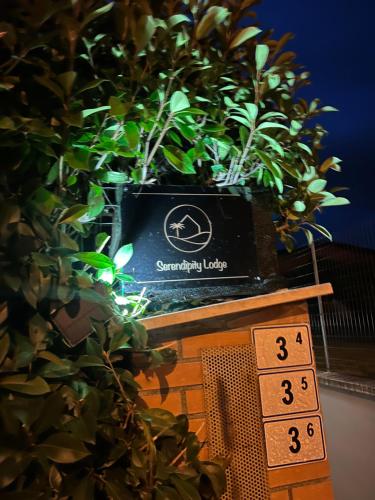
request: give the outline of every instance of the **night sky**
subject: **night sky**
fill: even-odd
[[[374,121],[375,117],[375,61],[373,45],[375,9],[375,1],[335,0],[265,0],[257,9],[259,22],[262,28],[274,28],[277,38],[286,32],[293,32],[296,36],[285,48],[297,52],[297,62],[302,63],[311,74],[312,84],[304,90],[302,96],[308,99],[319,97],[324,105],[331,105],[339,109],[340,113],[326,113],[318,120],[330,133],[324,143],[326,147],[322,152],[322,157],[335,156],[342,158],[343,173],[332,172],[329,185],[348,186],[351,190],[340,193],[351,200],[351,206],[326,208],[318,221],[331,230],[336,241],[346,240],[348,234],[353,241],[368,247],[363,236],[363,225],[368,230],[370,222],[375,227],[374,157],[375,149]]]

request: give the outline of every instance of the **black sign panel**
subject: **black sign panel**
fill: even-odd
[[[133,242],[134,254],[125,271],[132,274],[138,284],[152,290],[188,289],[187,288],[250,285],[255,281],[259,280],[251,201],[237,191],[183,187],[142,186],[135,188],[128,188],[124,197],[122,214],[124,227],[123,237],[125,243]]]

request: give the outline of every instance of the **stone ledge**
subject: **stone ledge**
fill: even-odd
[[[367,378],[358,377],[335,372],[328,372],[318,371],[318,378],[320,385],[334,389],[338,389],[375,399],[375,380]]]

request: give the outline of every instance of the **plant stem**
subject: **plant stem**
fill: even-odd
[[[255,133],[256,127],[256,120],[254,120],[244,149],[239,161],[233,168],[229,170],[226,182],[228,184],[235,184],[238,180],[243,166],[248,157],[251,148]],[[254,99],[254,104],[258,107],[260,100],[260,86],[259,84],[261,75],[260,71],[257,71],[256,76],[256,80],[254,84],[254,90],[255,94]],[[232,170],[230,178],[228,179],[231,170]]]
[[[58,169],[59,173],[59,190],[61,190],[63,185],[63,179],[64,161],[64,157],[62,154],[59,159],[59,165]]]
[[[115,189],[115,205],[114,212],[111,229],[111,240],[109,250],[109,254],[110,258],[113,258],[120,245],[121,241],[122,233],[122,201],[124,188],[122,184],[118,184]]]
[[[164,96],[160,104],[158,112],[153,126],[147,137],[145,145],[144,162],[142,169],[142,182],[146,181],[147,175],[147,170],[149,163],[148,159],[150,144],[153,137],[158,126],[158,124],[164,110],[170,94],[174,77],[173,75],[169,80]]]
[[[109,353],[105,351],[103,351],[103,356],[106,362],[107,362],[111,372],[119,388],[120,393],[122,398],[124,402],[128,404],[132,402],[131,401],[127,396],[121,381],[116,371],[113,366],[112,362],[111,362]]]
[[[108,153],[104,153],[99,159],[94,168],[94,171],[99,169],[102,165],[108,156],[109,153],[107,152]],[[119,122],[119,124],[112,138],[113,140],[117,140],[120,137],[122,132],[123,122]]]
[[[145,166],[147,168],[150,164],[158,149],[162,141],[168,130],[169,126],[170,123],[174,116],[174,114],[170,113],[159,136],[152,149]]]

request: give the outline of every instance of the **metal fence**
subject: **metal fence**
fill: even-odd
[[[316,262],[320,283],[329,282],[333,284],[334,295],[322,298],[323,319],[328,345],[333,346],[375,343],[375,224],[371,223],[356,229],[356,238],[349,230],[346,237],[340,238],[340,242],[331,243],[326,240],[320,240],[315,243],[315,250]],[[291,254],[280,253],[279,257],[281,270],[287,279],[290,288],[312,285],[316,283],[314,272],[314,253],[310,247],[304,247]],[[313,300],[309,303],[311,323],[315,344],[322,344],[322,321],[320,316],[318,300]]]

